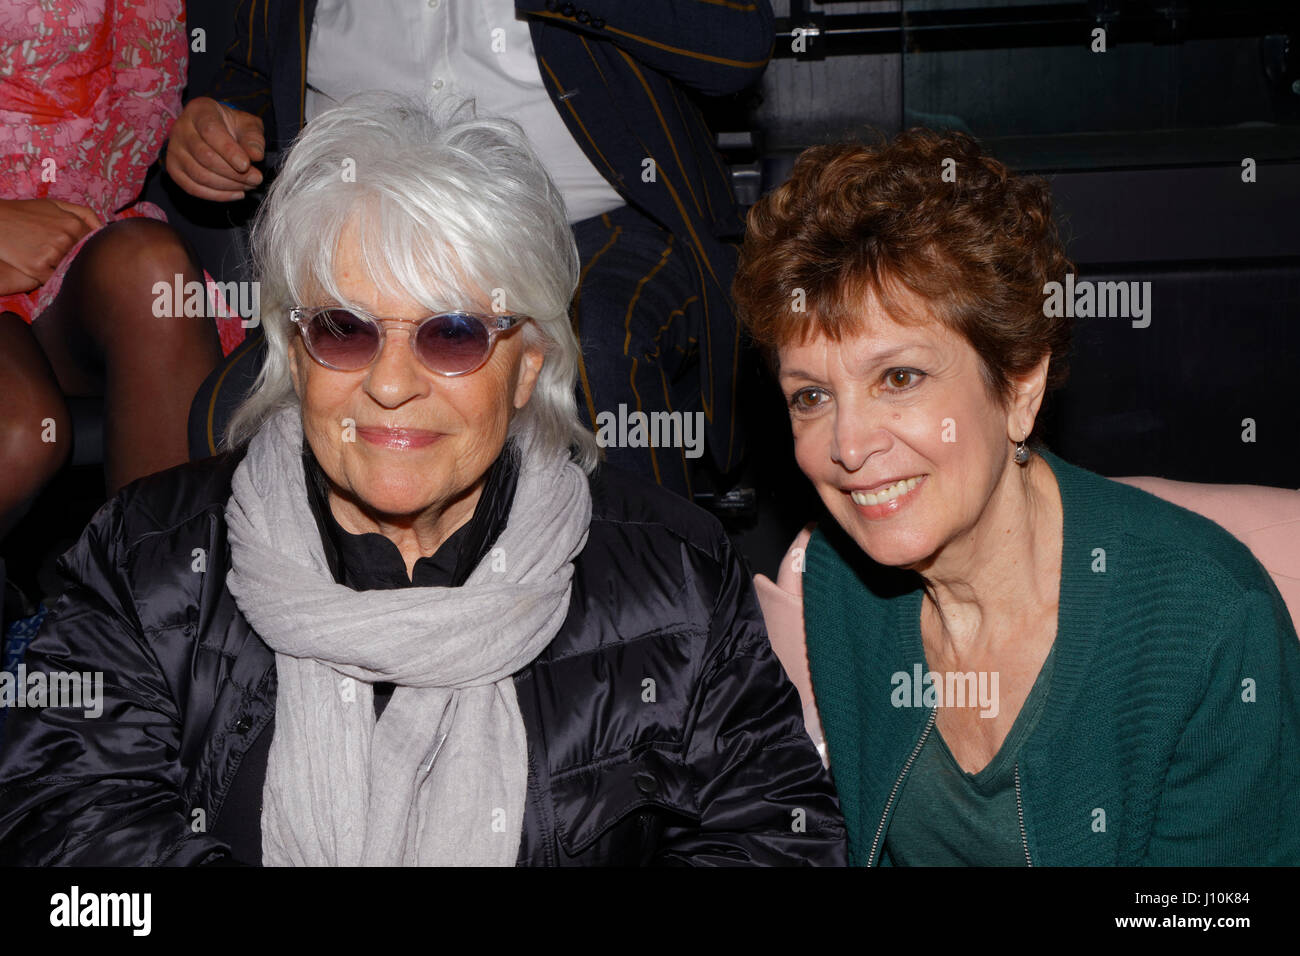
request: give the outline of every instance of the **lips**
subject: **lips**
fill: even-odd
[[[868,488],[847,489],[854,503],[862,506],[881,505],[901,497],[916,487],[924,478],[924,474],[892,478]]]
[[[357,428],[356,433],[363,440],[370,444],[382,447],[396,449],[412,449],[426,447],[443,437],[442,433],[422,429],[392,428],[366,426]]]
[[[869,521],[879,521],[891,519],[912,505],[921,493],[928,475],[918,475],[895,478],[867,489],[843,489],[849,495],[857,515]]]

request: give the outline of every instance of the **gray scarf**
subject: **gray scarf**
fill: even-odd
[[[226,515],[233,563],[226,583],[249,624],[275,652],[278,681],[275,730],[268,761],[262,816],[264,865],[514,865],[519,851],[527,783],[527,741],[511,676],[548,646],[567,614],[574,560],[585,545],[592,506],[587,478],[575,464],[524,449],[509,520],[496,545],[460,588],[410,588],[356,592],[333,581],[309,503],[301,458],[302,430],[299,409],[285,409],[260,428],[234,475]],[[375,681],[398,684],[381,720],[375,717],[372,685]]]

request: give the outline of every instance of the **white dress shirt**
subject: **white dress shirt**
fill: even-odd
[[[505,116],[521,125],[564,198],[570,224],[623,206],[623,199],[587,158],[566,127],[543,84],[527,23],[516,18],[513,0],[364,0],[319,0],[308,47],[305,111],[307,121],[356,92],[383,89],[431,101],[445,96],[475,99],[478,114]]]

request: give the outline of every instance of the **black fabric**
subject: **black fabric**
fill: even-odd
[[[830,780],[804,728],[800,699],[771,651],[749,575],[714,517],[648,482],[608,470],[591,477],[593,515],[585,548],[576,561],[568,615],[551,645],[513,677],[528,743],[528,790],[518,862],[522,865],[685,865],[845,864],[845,830]],[[26,655],[29,669],[104,672],[103,714],[85,719],[79,711],[27,707],[10,711],[0,762],[0,863],[108,865],[258,862],[257,847],[236,852],[221,835],[230,787],[256,740],[272,725],[276,698],[275,655],[249,626],[224,584],[230,564],[224,513],[239,452],[173,468],[133,483],[105,506],[58,565],[67,585]]]
[[[508,518],[517,480],[517,460],[512,444],[490,468],[474,514],[431,555],[418,559],[409,578],[400,552],[392,541],[378,533],[352,534],[340,526],[328,504],[328,479],[305,440],[302,458],[309,503],[322,540],[327,562],[335,581],[358,591],[402,587],[459,587],[496,542]],[[263,788],[274,731],[274,718],[270,718],[239,765],[223,807],[223,812],[210,832],[229,844],[235,859],[255,862],[261,859],[260,822]],[[396,688],[390,682],[377,682],[373,688],[376,717],[381,717]]]

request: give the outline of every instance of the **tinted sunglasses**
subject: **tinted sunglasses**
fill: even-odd
[[[391,319],[415,326],[408,338],[414,354],[428,370],[444,376],[461,376],[475,371],[486,363],[498,336],[526,320],[527,316],[508,314],[484,315],[456,311],[436,314],[417,320]],[[315,361],[328,368],[341,371],[358,371],[369,367],[380,354],[385,340],[385,326],[368,314],[340,307],[290,308],[288,317],[298,326],[308,352]]]

